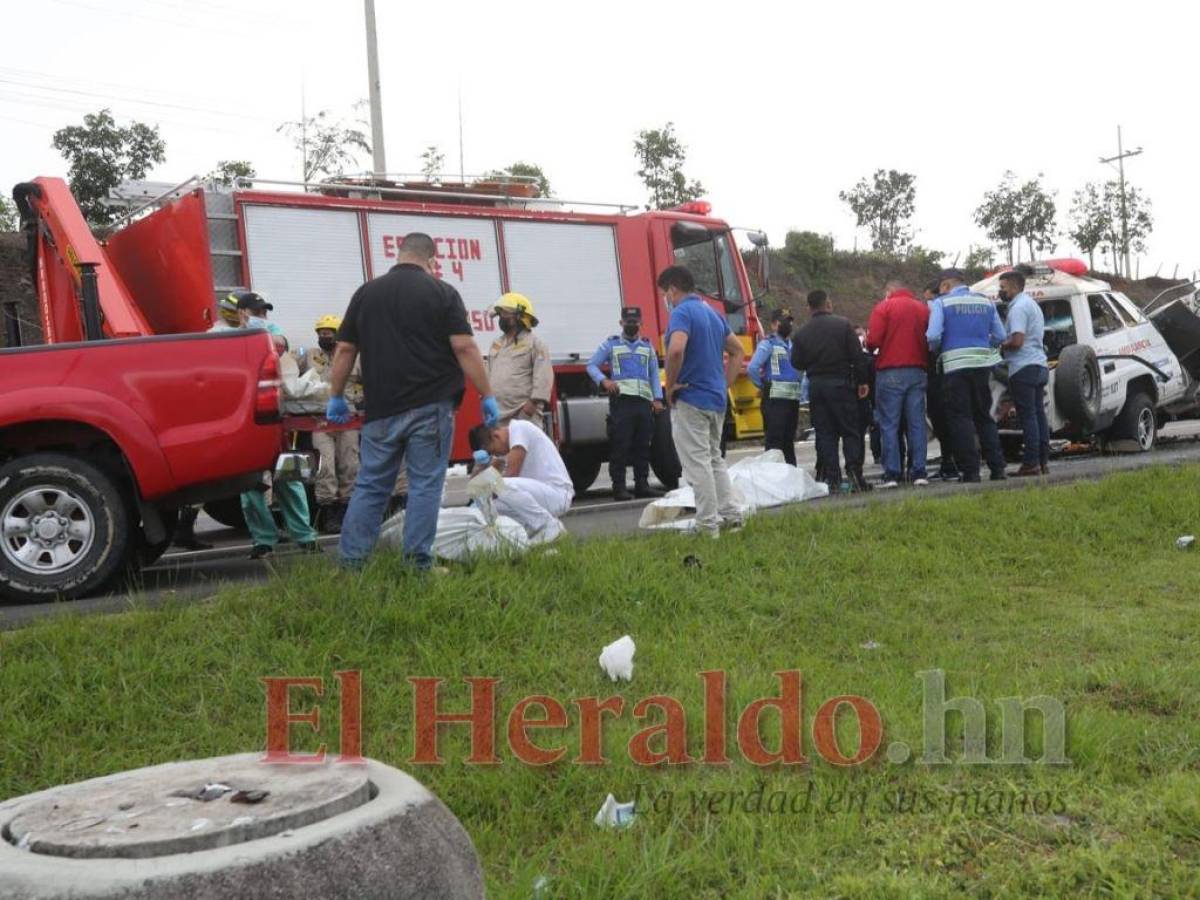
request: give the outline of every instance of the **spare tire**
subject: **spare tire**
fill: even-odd
[[[1095,353],[1091,347],[1083,344],[1075,344],[1064,348],[1060,355],[1055,373],[1054,398],[1058,413],[1085,433],[1093,430],[1097,423],[1101,406],[1101,382],[1099,366]]]

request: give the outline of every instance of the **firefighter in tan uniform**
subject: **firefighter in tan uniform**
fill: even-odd
[[[338,532],[352,493],[359,466],[359,432],[355,430],[312,432],[313,447],[320,455],[322,461],[315,485],[315,494],[318,507],[318,524],[322,533],[334,533]],[[324,315],[315,323],[319,347],[305,351],[298,361],[301,373],[311,369],[316,371],[323,382],[330,383],[332,358],[336,343],[336,334],[342,319],[333,315]],[[345,394],[347,401],[355,407],[361,407],[363,399],[361,368],[357,360],[347,382]]]
[[[548,410],[554,377],[549,350],[546,344],[532,333],[538,322],[529,299],[523,295],[509,292],[503,295],[494,307],[503,336],[493,344],[487,358],[488,377],[500,407],[500,426],[514,419],[529,421],[545,431],[546,425],[543,414]]]

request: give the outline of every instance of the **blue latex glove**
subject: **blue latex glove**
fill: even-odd
[[[497,400],[494,396],[488,396],[481,399],[481,407],[484,424],[489,427],[495,427],[499,424],[500,412]]]
[[[329,421],[339,424],[344,424],[349,422],[351,418],[351,412],[348,404],[343,396],[332,396],[327,404],[326,417]]]
[[[473,460],[476,466],[481,467],[487,466],[491,461],[491,456],[488,451],[481,449],[473,452]]]

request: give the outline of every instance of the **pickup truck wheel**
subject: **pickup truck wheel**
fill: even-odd
[[[59,597],[74,598],[100,588],[122,572],[131,550],[130,513],[120,490],[111,477],[84,460],[62,454],[40,453],[19,458],[0,468],[0,595],[11,600],[36,601]]]
[[[651,449],[651,468],[659,482],[668,490],[675,490],[679,485],[682,469],[673,441],[669,408],[655,415]]]
[[[1135,445],[1137,452],[1147,452],[1153,449],[1157,439],[1158,425],[1153,400],[1143,392],[1137,392],[1130,396],[1109,431],[1108,440],[1130,441]]]
[[[228,527],[243,532],[247,530],[241,506],[240,495],[206,502],[203,508],[205,513],[217,522]]]
[[[1062,349],[1054,377],[1054,400],[1060,414],[1085,433],[1090,433],[1095,426],[1101,409],[1101,382],[1098,361],[1092,348],[1083,344],[1075,344]]]

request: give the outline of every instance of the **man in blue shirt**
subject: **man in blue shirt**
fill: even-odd
[[[765,436],[765,450],[780,449],[789,465],[796,466],[795,443],[802,392],[802,378],[791,363],[792,344],[790,338],[794,322],[790,308],[775,309],[770,316],[775,332],[760,342],[747,368],[748,377],[763,393],[761,405]]]
[[[1023,435],[1022,465],[1014,475],[1021,477],[1048,474],[1049,448],[1049,430],[1045,407],[1045,392],[1048,381],[1048,361],[1044,346],[1044,316],[1039,304],[1024,291],[1025,275],[1018,269],[1000,275],[1000,300],[1009,303],[1007,321],[1008,338],[1000,347],[1008,364],[1009,388],[1022,425]]]
[[[639,307],[623,307],[621,319],[622,333],[611,337],[601,344],[589,361],[587,371],[592,380],[609,396],[609,468],[615,501],[660,497],[662,493],[649,485],[650,452],[654,431],[654,415],[663,411],[662,392],[657,354],[650,342],[640,336],[642,315]],[[626,469],[631,462],[634,472],[634,493],[630,494],[626,481]],[[609,376],[605,376],[601,366],[608,367]]]
[[[717,539],[723,526],[736,530],[742,523],[742,513],[734,501],[733,489],[721,453],[721,438],[724,426],[728,391],[738,376],[745,353],[739,340],[733,335],[726,321],[695,293],[694,277],[685,266],[671,266],[660,273],[657,283],[671,312],[667,331],[666,398],[673,411],[671,422],[673,439],[685,477],[695,493],[697,531]]]
[[[931,305],[927,338],[932,351],[940,354],[947,425],[962,482],[980,481],[981,459],[976,437],[985,454],[992,480],[1004,480],[1005,464],[996,424],[991,414],[990,372],[1001,360],[998,348],[1007,336],[994,303],[987,297],[970,291],[960,270],[948,269],[939,274],[939,296]]]

